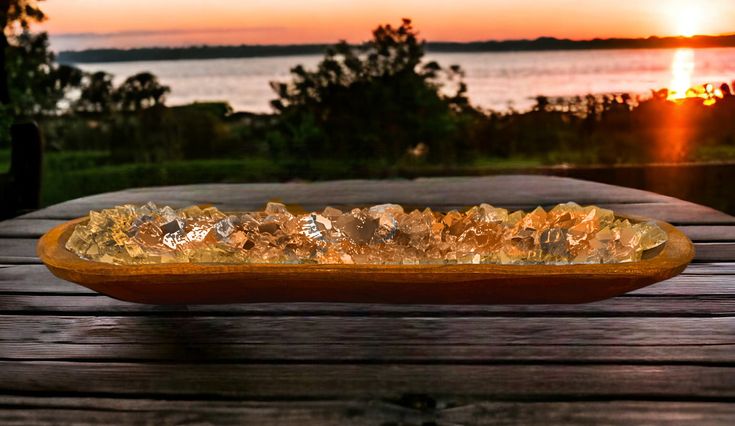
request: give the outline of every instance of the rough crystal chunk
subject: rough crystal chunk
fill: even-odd
[[[547,211],[540,207],[530,212],[512,212],[483,203],[461,212],[456,210],[445,213],[434,212],[430,209],[406,211],[398,204],[384,204],[345,211],[328,206],[321,212],[294,214],[284,204],[271,202],[262,211],[226,214],[213,207],[193,206],[178,210],[149,203],[142,206],[125,205],[90,213],[88,221],[77,226],[65,245],[68,249],[85,259],[117,264],[186,263],[311,263],[334,264],[439,264],[462,263],[539,264],[612,263],[641,261],[643,252],[662,246],[667,240],[667,233],[653,222],[634,223],[616,218],[612,211],[593,206],[581,206],[572,202],[560,204]]]

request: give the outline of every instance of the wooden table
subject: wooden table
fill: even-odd
[[[420,179],[413,181],[351,181],[305,184],[203,185],[129,190],[72,200],[0,224],[0,424],[57,422],[116,424],[138,422],[161,424],[193,422],[236,423],[410,425],[457,424],[677,424],[735,424],[735,230],[735,217],[692,203],[637,190],[563,178],[535,176],[502,176],[483,178]],[[670,221],[685,231],[696,244],[696,261],[679,277],[614,299],[586,305],[523,306],[472,306],[305,304],[266,304],[218,306],[145,306],[117,301],[54,278],[34,255],[36,239],[50,227],[94,209],[152,200],[176,206],[210,202],[224,209],[258,209],[270,198],[314,208],[330,205],[393,202],[447,209],[488,201],[499,206],[525,209],[574,200]]]

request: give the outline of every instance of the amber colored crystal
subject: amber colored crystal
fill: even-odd
[[[226,214],[213,207],[203,208],[193,206],[178,210],[149,203],[142,206],[126,205],[91,213],[88,221],[77,226],[67,241],[66,248],[86,259],[114,264],[193,263],[310,263],[333,264],[548,264],[619,263],[640,261],[643,252],[664,245],[668,235],[653,222],[635,223],[615,217],[613,211],[593,206],[583,207],[572,202],[558,205],[547,211],[539,207],[530,212],[512,212],[486,204],[471,207],[465,211],[435,212],[430,209],[406,211],[398,204],[385,204],[343,211],[329,206],[320,212],[293,214],[281,203],[268,203],[262,211]]]

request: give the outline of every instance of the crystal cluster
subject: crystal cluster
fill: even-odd
[[[666,243],[667,234],[654,223],[634,223],[616,218],[612,211],[593,206],[583,207],[572,202],[558,205],[546,212],[541,206],[530,212],[508,210],[481,204],[462,212],[439,213],[428,209],[406,212],[400,205],[386,204],[347,211],[329,207],[320,212],[293,214],[281,203],[268,203],[263,211],[232,214],[224,213],[213,207],[202,208],[195,206],[177,210],[149,203],[143,206],[126,205],[91,213],[88,221],[77,226],[67,242],[66,248],[86,259],[115,264],[192,263],[310,263],[335,264],[561,264],[634,262],[640,260],[643,252]]]

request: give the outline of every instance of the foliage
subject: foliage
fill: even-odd
[[[79,98],[73,103],[73,110],[78,113],[89,115],[104,115],[114,112],[135,112],[150,108],[163,106],[165,101],[165,95],[170,92],[170,87],[161,84],[156,76],[148,72],[139,73],[129,77],[116,89],[113,84],[114,75],[101,71],[85,74],[81,82],[81,88]]]
[[[0,103],[0,148],[4,147],[8,147],[10,144],[10,127],[12,124],[13,119],[13,115],[10,107]]]
[[[113,162],[126,162],[131,161],[148,163],[172,160],[224,156],[246,151],[236,147],[242,144],[231,135],[238,128],[237,123],[228,123],[231,108],[227,104],[207,103],[168,108],[160,105],[138,111],[105,114],[95,113],[70,115],[52,119],[48,118],[42,122],[42,130],[48,145],[58,150],[104,150],[109,152]]]
[[[312,159],[327,157],[351,161],[355,159],[382,159],[394,162],[404,157],[420,143],[428,148],[429,157],[436,161],[451,162],[463,151],[463,120],[458,116],[465,110],[470,109],[460,67],[455,66],[445,69],[435,62],[423,62],[424,46],[407,18],[399,27],[395,28],[390,25],[380,26],[373,31],[373,39],[358,48],[343,42],[329,48],[322,62],[312,72],[300,66],[291,69],[293,80],[287,83],[273,82],[272,86],[278,97],[271,105],[280,113],[278,130],[272,134],[273,151],[281,157],[290,157],[307,166]],[[452,94],[447,86],[446,82],[454,82],[457,86]]]
[[[85,74],[82,80],[80,94],[73,106],[74,110],[79,113],[105,114],[113,111],[113,75],[103,71]]]
[[[144,109],[163,105],[164,103],[166,94],[170,92],[170,88],[160,84],[156,76],[148,72],[142,72],[129,77],[115,90],[112,96],[121,111],[140,111]]]
[[[5,1],[7,9],[2,12],[2,18],[6,21],[1,23],[7,25],[2,28],[6,31],[13,29],[8,27],[16,24],[24,30],[28,30],[31,23],[36,22],[42,22],[47,18],[38,5],[41,0],[11,0],[9,1]]]
[[[10,92],[16,115],[23,116],[35,116],[53,114],[58,110],[59,102],[65,98],[69,90],[81,85],[82,73],[79,69],[70,66],[57,64],[53,54],[49,49],[47,32],[35,34],[25,31],[11,38],[11,47],[7,49],[7,66],[10,84]]]
[[[45,16],[38,6],[36,0],[5,0],[0,3],[0,103],[7,106],[11,105],[9,71],[6,62],[7,51],[10,46],[8,37],[14,36],[19,27],[23,32],[27,32],[32,22],[40,22],[44,20]]]

